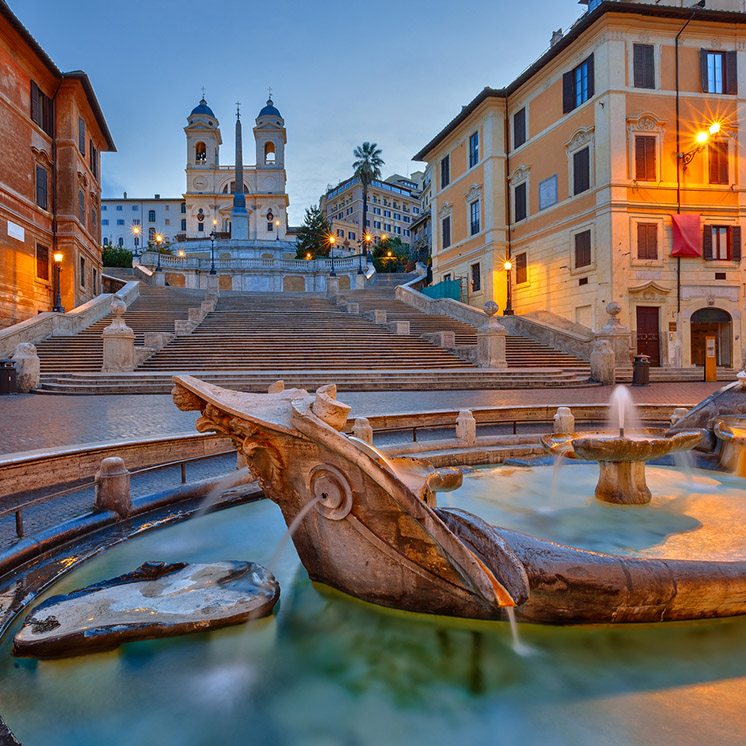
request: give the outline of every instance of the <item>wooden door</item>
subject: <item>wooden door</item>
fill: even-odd
[[[650,357],[650,365],[657,367],[660,365],[660,319],[659,321],[660,309],[657,307],[649,307],[637,306],[637,353],[646,355]]]

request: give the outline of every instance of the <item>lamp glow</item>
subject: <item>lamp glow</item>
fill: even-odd
[[[708,131],[701,131],[697,133],[695,140],[698,144],[703,145],[708,141],[710,136]]]
[[[54,262],[59,263],[61,263],[63,259],[63,255],[62,252],[55,252],[53,255]]]
[[[709,135],[713,136],[718,134],[721,130],[721,124],[718,122],[713,122],[710,126],[708,132],[709,130]]]
[[[505,270],[509,272],[512,268],[512,263],[510,260],[506,260],[503,265]]]

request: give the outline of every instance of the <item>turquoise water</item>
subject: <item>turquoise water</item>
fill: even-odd
[[[346,746],[389,744],[562,744],[739,743],[746,731],[746,618],[699,623],[610,627],[522,627],[520,632],[533,654],[523,657],[513,651],[509,627],[503,623],[474,623],[393,612],[363,604],[310,583],[290,545],[275,570],[283,592],[273,617],[225,630],[164,640],[130,643],[113,652],[59,661],[14,660],[10,655],[10,635],[0,643],[0,713],[25,746],[127,744],[232,744]],[[53,591],[63,592],[130,570],[146,560],[269,560],[285,530],[277,506],[265,501],[206,516],[132,539],[72,571]],[[480,470],[468,476],[464,488],[448,496],[450,501],[491,519],[498,514],[518,530],[530,524],[530,512],[511,488],[517,479],[530,493],[552,475],[550,469],[509,474]],[[673,508],[657,519],[644,518],[644,538],[633,541],[631,521],[612,541],[647,550],[697,532],[697,515],[677,525]],[[572,496],[539,514],[547,532],[582,533],[572,511],[588,502],[582,467],[571,467],[563,478],[576,487]],[[726,481],[706,487],[716,498],[740,485]],[[611,524],[625,514],[613,507],[598,519]],[[665,499],[693,513],[676,494]],[[588,541],[599,544],[600,529]]]

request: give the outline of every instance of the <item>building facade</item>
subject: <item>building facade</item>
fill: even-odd
[[[176,240],[177,235],[186,233],[186,203],[183,198],[163,198],[157,194],[151,199],[128,198],[126,192],[121,199],[101,199],[101,232],[103,245],[124,248],[134,252],[142,252],[149,244],[153,244],[156,235],[160,233],[167,244]]]
[[[621,322],[630,328],[638,352],[650,355],[653,365],[684,367],[703,363],[706,336],[715,336],[720,365],[740,367],[744,362],[746,272],[741,261],[741,229],[744,221],[746,167],[740,137],[746,115],[746,19],[740,0],[720,1],[716,10],[637,2],[592,2],[590,10],[535,63],[505,89],[485,89],[414,158],[427,161],[433,171],[433,280],[467,278],[473,305],[493,299],[505,309],[510,278],[514,312],[545,311],[597,331],[607,321],[606,306],[611,300],[622,304]],[[503,267],[510,258],[510,275]]]
[[[5,4],[0,0],[0,123],[0,144],[3,154],[0,171],[0,327],[6,327],[44,311],[51,311],[55,303],[55,253],[61,259],[58,263],[61,306],[68,310],[89,300],[101,291],[100,208],[100,152],[116,150],[89,79],[83,71],[62,73]]]
[[[399,237],[404,244],[411,244],[411,225],[420,215],[421,174],[414,174],[410,177],[394,175],[384,180],[373,180],[368,189],[367,229],[374,239],[381,236]],[[320,209],[331,226],[333,234],[342,240],[342,245],[351,250],[359,250],[362,239],[363,187],[359,178],[351,177],[325,192],[320,201]]]

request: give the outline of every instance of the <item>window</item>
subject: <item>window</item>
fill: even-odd
[[[449,156],[447,155],[440,161],[440,185],[441,189],[445,188],[450,182],[450,167]]]
[[[42,165],[36,165],[36,204],[44,210],[48,210],[48,172]]]
[[[83,191],[79,189],[79,211],[78,216],[81,223],[85,225],[85,196]]]
[[[379,221],[374,221],[374,228],[381,230],[381,222]]]
[[[703,246],[703,256],[705,260],[730,260],[741,261],[741,226],[728,226],[708,225],[704,227]]]
[[[268,221],[267,224],[267,231],[269,232],[273,232],[274,230],[274,224],[272,221]]]
[[[709,184],[723,184],[727,185],[729,181],[728,156],[728,142],[725,140],[716,140],[710,142],[708,146],[709,174]]]
[[[539,209],[542,210],[547,208],[557,203],[558,201],[558,178],[556,174],[539,183]]]
[[[526,142],[527,138],[526,115],[526,110],[525,107],[514,114],[513,121],[513,147],[518,148]]]
[[[516,255],[514,259],[515,273],[515,280],[516,284],[522,284],[527,282],[527,255],[525,251]]]
[[[204,232],[204,224],[203,222],[199,222],[198,225],[198,232]]]
[[[181,203],[180,208],[181,213],[184,214],[186,213],[186,203]]]
[[[268,141],[265,145],[264,150],[265,164],[269,165],[273,165],[276,161],[276,151],[274,143]]]
[[[481,265],[478,263],[471,265],[470,269],[471,275],[471,290],[476,293],[481,291]]]
[[[383,216],[386,217],[390,218],[391,216],[391,211],[389,210],[384,210],[383,212]]]
[[[49,248],[37,243],[36,250],[36,276],[40,279],[48,282],[50,278],[49,257]]]
[[[702,49],[700,53],[702,88],[703,92],[721,94],[737,94],[737,61],[736,52],[729,52],[711,51]]]
[[[117,219],[116,223],[118,226],[122,226],[125,225],[125,220],[123,219]]]
[[[122,211],[123,209],[122,205],[117,205],[116,207],[116,211]]]
[[[96,149],[92,140],[89,140],[89,158],[90,168],[92,173],[95,178],[98,178],[98,154]]]
[[[135,225],[139,226],[140,224],[140,220],[138,219],[132,219],[132,225]]]
[[[134,244],[135,248],[138,248],[140,244],[140,241],[139,237],[135,237],[134,240]]]
[[[658,260],[658,227],[656,223],[637,223],[637,258],[643,260]]]
[[[633,71],[634,87],[638,88],[655,89],[655,69],[654,54],[655,50],[653,45],[645,44],[633,44]]]
[[[97,212],[95,204],[91,204],[90,213],[90,225],[92,229],[97,229]]]
[[[79,151],[81,155],[85,156],[86,148],[86,129],[84,120],[79,116],[78,125],[78,145]]]
[[[442,219],[441,224],[441,232],[442,244],[443,248],[448,248],[451,243],[451,220],[450,216],[447,216]]]
[[[567,113],[572,111],[590,99],[594,94],[594,58],[592,54],[575,68],[563,75],[563,113]]]
[[[45,132],[49,135],[53,135],[53,103],[52,99],[45,95],[36,83],[32,81],[30,97],[31,105],[31,119]]]
[[[591,265],[591,231],[588,230],[575,234],[574,241],[575,268],[577,269]]]
[[[102,222],[102,226],[108,226],[109,224],[109,220],[107,219],[102,219],[101,224]]]
[[[85,258],[81,256],[79,259],[79,283],[81,287],[86,288],[86,265]]]
[[[206,144],[203,142],[197,142],[195,146],[195,163],[199,165],[200,164],[206,164]]]
[[[181,222],[181,231],[186,231],[187,226],[187,222],[186,219],[182,219]]]
[[[527,216],[527,185],[525,181],[514,188],[514,213],[515,223],[524,220]]]
[[[451,281],[452,277],[451,273],[447,273],[443,275],[443,280],[444,282],[448,282]]]
[[[590,189],[590,148],[586,147],[573,154],[573,195],[577,195]]]
[[[479,159],[479,133],[475,132],[470,136],[469,141],[469,167],[472,168],[478,163]]]
[[[635,178],[640,181],[657,181],[657,172],[656,155],[657,137],[648,135],[635,135]]]
[[[150,227],[149,230],[148,234],[148,238],[149,242],[153,242],[155,239],[156,231],[154,227]]]
[[[132,204],[131,209],[135,213],[138,209],[137,205],[133,205]]]
[[[105,247],[109,245],[109,239],[106,237],[104,237],[103,240],[103,246]]]
[[[123,247],[124,245],[124,241],[123,237],[119,237],[118,240],[118,245],[119,247]]]
[[[170,224],[170,219],[166,218],[164,222],[166,226],[169,226]]]
[[[475,235],[480,232],[480,219],[481,215],[480,204],[480,200],[478,199],[470,203],[470,234]]]
[[[101,208],[102,211],[107,211],[107,205],[102,205]]]
[[[98,273],[95,267],[92,271],[92,286],[93,294],[96,295],[98,294]]]
[[[156,211],[152,209],[148,211],[148,222],[153,223],[156,221]]]

